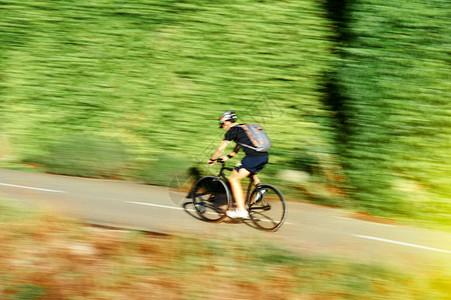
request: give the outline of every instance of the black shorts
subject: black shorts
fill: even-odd
[[[268,154],[256,157],[252,157],[246,156],[241,161],[242,165],[234,169],[238,172],[239,172],[239,170],[243,168],[247,170],[252,173],[256,173],[262,170],[264,167],[268,162]]]

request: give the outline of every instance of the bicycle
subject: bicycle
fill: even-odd
[[[199,179],[192,189],[190,195],[197,214],[204,220],[210,222],[221,222],[226,216],[225,212],[233,206],[233,197],[230,188],[229,182],[224,173],[225,170],[230,171],[234,170],[225,166],[225,162],[220,159],[215,159],[223,165],[217,175],[213,176],[206,176]],[[285,221],[287,213],[286,204],[285,200],[281,192],[274,186],[267,184],[259,184],[255,185],[252,173],[249,177],[250,181],[246,195],[246,206],[249,212],[250,219],[259,229],[270,231],[275,231],[279,229]]]

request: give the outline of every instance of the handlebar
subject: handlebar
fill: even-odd
[[[233,168],[231,168],[225,167],[225,161],[220,158],[216,158],[218,159],[211,160],[212,162],[216,161],[222,164],[221,171],[224,170],[233,171]]]
[[[225,161],[220,158],[215,159],[211,160],[212,162],[215,161],[219,162],[223,164],[225,164]]]

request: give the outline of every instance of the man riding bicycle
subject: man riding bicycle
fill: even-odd
[[[224,139],[211,158],[208,163],[214,165],[219,157],[225,161],[236,155],[242,147],[246,155],[241,161],[242,165],[234,169],[232,174],[229,180],[233,195],[236,202],[236,209],[227,211],[226,214],[231,218],[242,218],[247,219],[249,218],[249,214],[245,206],[245,200],[243,191],[240,180],[250,175],[261,171],[268,162],[268,152],[264,151],[258,151],[245,129],[246,124],[236,124],[237,115],[232,111],[230,110],[221,115],[220,120],[220,128],[223,128],[226,132]],[[231,141],[236,142],[236,146],[232,152],[225,156],[221,156],[221,155]],[[258,185],[259,181],[258,178],[254,175],[254,183]]]

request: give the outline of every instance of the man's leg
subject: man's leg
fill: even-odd
[[[261,181],[260,180],[256,174],[254,174],[253,177],[254,184],[256,185],[260,184]]]
[[[244,211],[246,210],[245,206],[245,202],[243,190],[241,185],[240,180],[250,175],[249,171],[243,168],[242,167],[239,171],[233,170],[233,172],[229,180],[236,203],[237,209],[240,210]]]

